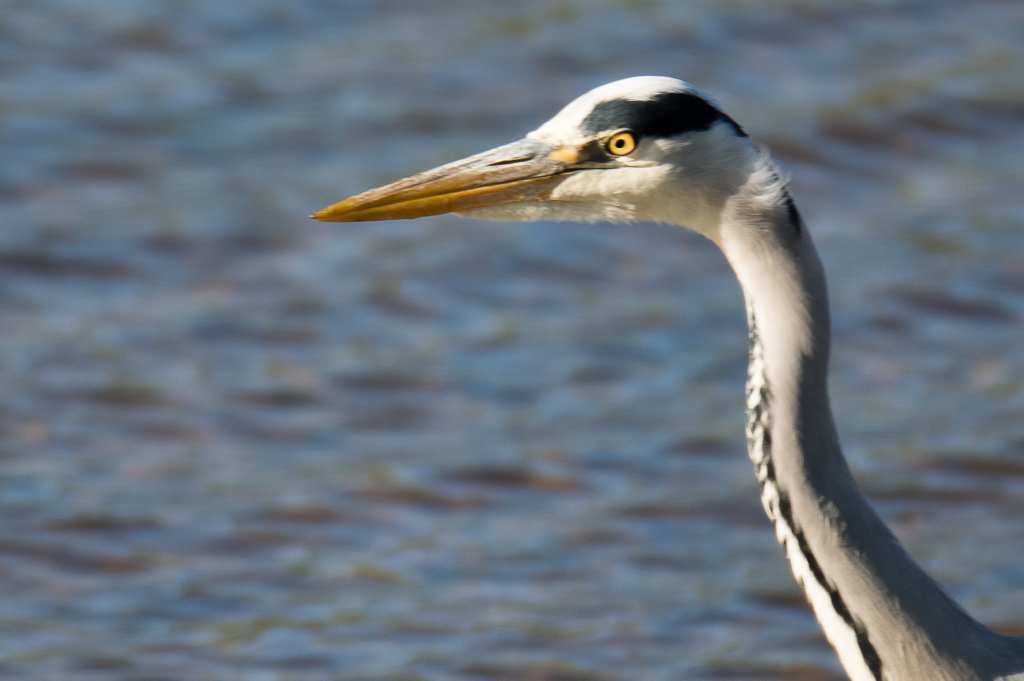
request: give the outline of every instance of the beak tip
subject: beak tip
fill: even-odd
[[[322,222],[330,222],[345,221],[344,217],[338,217],[340,211],[332,210],[333,206],[331,207],[325,208],[310,215],[310,218]]]

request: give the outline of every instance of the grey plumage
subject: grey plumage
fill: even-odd
[[[830,337],[829,305],[824,274],[816,250],[774,164],[716,104],[686,83],[670,78],[642,77],[610,83],[580,97],[526,139],[348,199],[314,215],[320,220],[347,221],[406,218],[450,212],[504,220],[657,221],[692,228],[718,244],[738,277],[746,301],[750,335],[746,436],[763,503],[796,577],[850,678],[858,681],[1024,681],[1024,638],[999,635],[972,619],[914,562],[867,502],[854,481],[841,450],[829,403],[827,377]]]

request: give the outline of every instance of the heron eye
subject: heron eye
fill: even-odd
[[[613,155],[620,156],[627,154],[635,149],[636,143],[635,139],[632,133],[624,131],[615,134],[606,141],[606,150]]]

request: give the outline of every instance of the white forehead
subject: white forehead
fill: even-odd
[[[581,124],[597,105],[611,100],[622,99],[636,101],[650,100],[660,94],[670,92],[690,92],[705,97],[702,93],[689,83],[675,78],[656,76],[638,76],[615,81],[598,87],[584,94],[566,106],[554,117],[527,136],[535,139],[564,142],[580,135]]]

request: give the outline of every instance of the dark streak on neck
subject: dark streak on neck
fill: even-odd
[[[826,591],[829,595],[833,609],[855,633],[857,642],[865,662],[877,681],[882,681],[882,663],[880,658],[869,638],[865,626],[852,615],[837,589],[829,583],[811,550],[803,533],[799,530],[794,522],[789,497],[780,489],[778,493],[779,497],[778,508],[783,520],[788,524],[798,543],[799,550],[803,555],[815,579]]]
[[[792,508],[788,494],[778,482],[772,455],[772,441],[770,429],[770,407],[772,396],[767,377],[763,375],[760,391],[760,398],[754,406],[748,407],[747,422],[748,447],[752,449],[758,445],[753,437],[754,427],[760,424],[764,429],[761,435],[761,463],[764,472],[758,476],[762,490],[767,482],[771,482],[777,491],[778,499],[777,510],[767,513],[772,521],[785,523],[795,538],[800,552],[806,561],[815,580],[829,595],[832,607],[844,622],[854,631],[861,655],[876,681],[883,681],[882,662],[863,624],[853,616],[838,590],[828,580],[813,553],[805,536],[793,517]],[[749,313],[749,349],[751,370],[754,371],[755,354],[759,349],[760,341],[753,309]],[[800,220],[792,201],[786,191],[787,204],[791,210],[791,217],[795,215],[794,224],[799,230]],[[763,349],[761,349],[760,370],[764,371]]]

